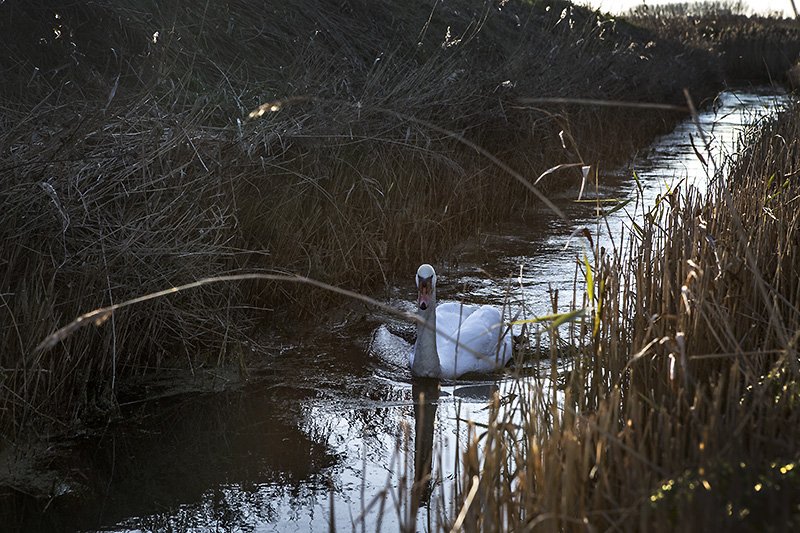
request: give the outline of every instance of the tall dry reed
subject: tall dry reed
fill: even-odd
[[[657,531],[726,529],[787,531],[800,526],[800,429],[800,390],[797,341],[800,328],[800,260],[797,241],[800,155],[800,107],[796,107],[747,135],[739,158],[718,174],[709,196],[681,190],[666,192],[658,206],[640,219],[626,249],[594,254],[592,299],[583,297],[592,314],[574,326],[574,335],[584,341],[561,385],[563,392],[539,383],[522,385],[510,408],[495,406],[497,417],[483,434],[477,432],[465,452],[461,493],[474,495],[461,501],[469,511],[463,529],[528,531],[587,530]]]

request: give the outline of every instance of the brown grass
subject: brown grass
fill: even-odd
[[[45,355],[31,349],[47,334],[84,311],[149,292],[238,269],[299,273],[362,290],[387,279],[395,267],[404,267],[445,248],[465,230],[506,215],[517,193],[480,158],[449,139],[399,119],[370,112],[370,106],[382,106],[460,130],[502,154],[518,152],[517,165],[543,167],[541,153],[517,150],[522,145],[556,146],[557,123],[540,115],[519,115],[509,127],[504,108],[513,94],[482,73],[481,61],[502,65],[503,78],[540,86],[539,92],[564,94],[559,85],[586,77],[535,66],[541,55],[521,53],[522,44],[547,45],[551,59],[584,54],[588,45],[605,47],[586,12],[575,13],[588,39],[580,49],[550,14],[540,10],[519,13],[530,32],[515,30],[513,14],[467,9],[460,18],[436,9],[419,47],[407,41],[408,28],[421,29],[431,12],[416,8],[395,10],[403,19],[391,22],[389,6],[367,3],[352,12],[324,2],[284,4],[274,13],[246,3],[160,6],[120,1],[102,7],[81,3],[9,2],[2,6],[10,54],[4,56],[2,162],[2,241],[5,252],[0,277],[4,308],[0,419],[15,434],[33,420],[70,421],[113,409],[117,377],[146,372],[168,361],[195,369],[227,360],[227,350],[241,342],[255,314],[236,309],[240,305],[318,308],[320,301],[281,285],[217,286],[144,305],[116,315],[101,329],[85,329]],[[312,105],[247,125],[239,117],[266,99],[296,94],[326,96],[349,105]],[[606,60],[634,69],[638,62],[610,48]],[[467,42],[439,47],[448,24]]]
[[[564,385],[563,404],[557,407],[553,390],[528,381],[510,407],[497,410],[496,420],[465,449],[462,493],[473,487],[473,475],[480,481],[465,530],[578,530],[660,531],[725,529],[780,531],[800,526],[800,457],[797,446],[800,429],[797,333],[800,329],[800,278],[797,233],[800,223],[796,203],[800,195],[797,178],[800,160],[800,107],[795,107],[748,136],[741,156],[723,171],[706,199],[690,191],[674,191],[638,223],[643,231],[631,235],[630,247],[594,258],[594,301],[582,300],[593,311],[588,320],[573,325],[573,334],[581,340]]]
[[[41,424],[62,427],[114,412],[117,391],[127,376],[146,374],[167,364],[200,373],[208,366],[243,361],[255,321],[275,327],[281,317],[313,314],[331,302],[330,296],[273,282],[218,285],[137,306],[112,316],[101,328],[83,330],[46,354],[32,350],[43,338],[83,312],[154,291],[234,272],[295,273],[363,292],[389,285],[394,275],[435,256],[465,236],[533,205],[533,200],[477,152],[423,122],[460,134],[526,176],[536,176],[554,164],[587,161],[607,165],[624,159],[678,117],[564,105],[543,109],[519,105],[518,97],[564,97],[680,103],[684,86],[699,100],[716,86],[708,53],[657,40],[653,33],[561,2],[497,5],[461,1],[449,4],[300,0],[269,6],[249,0],[198,3],[118,0],[107,2],[19,1],[2,2],[0,72],[1,225],[0,426],[9,437]],[[259,121],[245,122],[246,113],[266,101],[300,96],[319,98],[317,102],[285,109]],[[555,186],[570,185],[580,177],[576,171],[548,179]],[[575,141],[561,146],[560,131]]]
[[[800,26],[795,20],[772,16],[747,15],[745,7],[741,2],[695,2],[664,5],[645,5],[632,9],[626,18],[634,24],[651,29],[663,39],[681,41],[690,47],[705,50],[717,56],[716,66],[728,82],[739,83],[746,81],[763,82],[770,81],[787,83],[790,69],[800,56]]]

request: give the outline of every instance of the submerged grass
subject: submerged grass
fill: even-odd
[[[464,530],[571,530],[672,531],[676,529],[791,530],[800,526],[800,454],[800,380],[797,345],[800,331],[800,278],[797,240],[800,155],[800,106],[796,106],[748,133],[736,160],[719,172],[705,197],[694,191],[671,190],[637,223],[624,249],[594,252],[592,298],[583,297],[593,316],[573,325],[580,353],[567,355],[571,363],[562,395],[537,385],[521,385],[510,407],[497,410],[496,419],[466,447],[461,493],[474,495],[461,501],[467,511]]]

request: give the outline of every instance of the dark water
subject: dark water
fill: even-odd
[[[513,378],[445,384],[413,383],[403,362],[409,348],[410,328],[379,315],[369,315],[329,334],[265,356],[269,362],[247,388],[230,392],[185,396],[125,407],[132,422],[110,426],[106,432],[70,443],[51,466],[53,500],[40,501],[18,493],[4,499],[6,527],[21,529],[185,530],[322,531],[333,521],[340,530],[393,531],[409,523],[409,516],[417,506],[416,529],[427,530],[456,513],[453,478],[460,476],[458,450],[467,438],[469,421],[487,422],[487,401],[495,390],[504,398],[515,391]],[[660,139],[633,166],[642,189],[643,204],[631,203],[598,224],[594,206],[575,202],[577,191],[569,191],[556,199],[571,221],[568,225],[544,210],[533,223],[506,225],[453,253],[458,258],[440,266],[439,299],[508,304],[511,311],[524,307],[527,315],[551,313],[551,291],[560,290],[560,310],[566,310],[574,288],[575,259],[583,254],[585,242],[569,235],[584,226],[611,248],[628,221],[672,185],[705,187],[710,174],[695,154],[688,135],[694,136],[696,148],[705,151],[690,120]],[[787,100],[762,91],[724,92],[699,118],[713,149],[703,157],[719,163],[734,150],[736,137],[745,125],[772,111]],[[587,186],[586,197],[631,198],[638,190],[627,169],[600,179],[601,187]],[[403,308],[414,296],[412,271],[407,287],[397,287],[392,305]],[[413,483],[430,469],[432,482]],[[412,401],[423,392],[426,402]],[[534,367],[527,379],[538,379]]]

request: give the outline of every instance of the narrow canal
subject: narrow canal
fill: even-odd
[[[207,528],[227,530],[292,531],[326,530],[332,520],[339,530],[394,531],[408,519],[416,449],[432,458],[432,482],[425,492],[417,519],[417,530],[426,530],[454,511],[454,478],[459,475],[459,446],[466,438],[468,421],[486,422],[488,400],[495,389],[503,397],[514,393],[514,377],[444,384],[425,391],[431,402],[415,410],[410,374],[404,364],[412,328],[366,310],[362,319],[344,322],[342,327],[278,351],[246,388],[228,392],[193,394],[124,407],[134,422],[112,426],[102,434],[73,442],[53,467],[60,473],[53,491],[66,496],[55,499],[40,518],[23,522],[83,529],[136,530]],[[696,124],[689,120],[658,140],[629,166],[586,186],[583,198],[617,201],[640,197],[598,222],[595,203],[576,202],[577,190],[567,191],[555,199],[571,221],[567,224],[543,209],[526,223],[507,223],[456,250],[439,266],[439,300],[507,305],[513,313],[524,303],[526,315],[552,313],[552,291],[572,295],[575,281],[575,257],[583,253],[584,242],[573,234],[587,227],[596,239],[614,240],[642,207],[651,205],[668,187],[693,185],[702,190],[711,175],[694,150],[700,151],[707,162],[720,162],[733,153],[741,129],[783,106],[787,97],[763,91],[723,91],[713,104],[701,110],[699,121],[711,146],[708,152],[697,134]],[[407,285],[395,289],[389,304],[409,310],[414,296],[414,272],[409,272]],[[18,512],[41,513],[40,504]],[[563,296],[561,310],[567,309],[571,296]],[[534,363],[526,379],[537,379]]]

